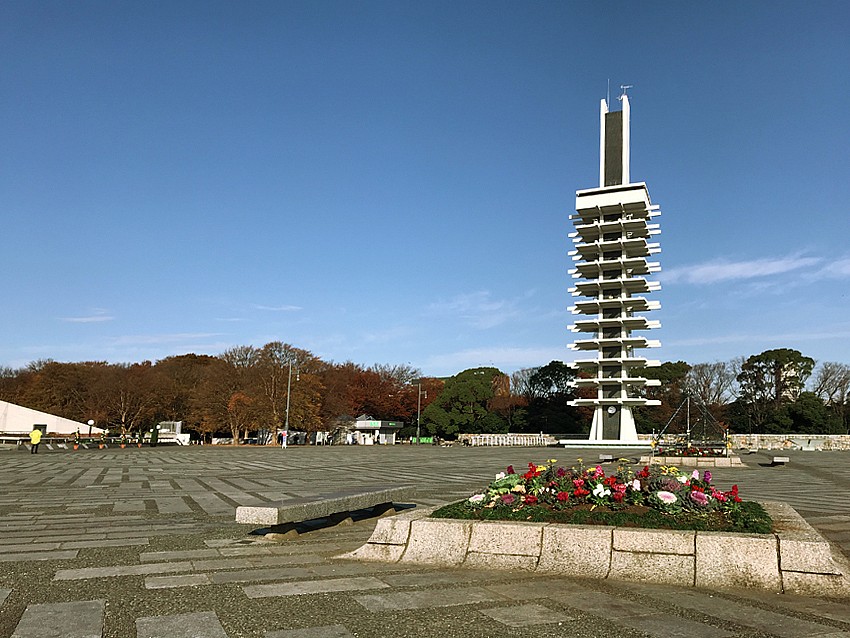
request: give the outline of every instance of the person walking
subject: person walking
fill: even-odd
[[[30,434],[31,446],[31,454],[37,454],[38,449],[42,436],[42,431],[38,428],[34,428]]]

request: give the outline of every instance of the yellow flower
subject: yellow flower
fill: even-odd
[[[557,463],[557,459],[548,459],[546,463],[553,464]]]
[[[548,466],[544,465],[540,465],[536,466],[536,471],[538,472],[542,472],[548,469]]]
[[[525,493],[526,489],[524,485],[522,484],[517,484],[510,490],[513,492],[521,493]]]

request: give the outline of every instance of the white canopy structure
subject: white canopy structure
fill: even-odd
[[[82,433],[87,435],[90,427],[86,424],[0,400],[0,435],[9,436],[29,434],[35,425],[46,426],[46,435],[73,435],[78,429]],[[91,430],[92,434],[100,434],[103,429],[92,426]]]

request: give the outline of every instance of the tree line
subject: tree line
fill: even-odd
[[[445,379],[426,377],[409,365],[338,363],[324,361],[306,350],[276,341],[260,347],[236,346],[217,356],[187,354],[152,362],[113,364],[102,362],[63,363],[50,360],[38,360],[21,369],[0,368],[0,399],[83,422],[94,420],[96,425],[114,432],[138,432],[160,421],[180,421],[200,438],[227,436],[237,441],[285,427],[305,431],[331,431],[363,414],[376,419],[406,422],[400,436],[413,436],[419,414],[422,434],[452,439],[461,433],[538,432],[581,435],[589,432],[593,409],[568,405],[574,398],[594,396],[592,389],[575,390],[576,372],[560,360],[507,375],[492,366],[469,369]],[[775,349],[745,358],[709,363],[670,362],[640,371],[643,376],[660,380],[661,386],[645,388],[645,396],[660,403],[634,410],[638,431],[646,433],[676,426],[684,402],[693,400],[698,418],[737,433],[846,433],[850,422],[850,366],[833,362],[817,363],[794,349]]]
[[[261,346],[235,346],[216,356],[189,354],[169,357],[156,362],[114,364],[103,362],[62,363],[51,360],[38,360],[21,369],[0,368],[0,399],[82,422],[93,420],[97,427],[128,433],[142,431],[161,421],[183,421],[184,429],[195,432],[200,439],[226,435],[237,443],[261,432],[273,433],[288,424],[290,429],[305,431],[329,431],[364,414],[375,418],[415,422],[417,411],[439,395],[443,382],[434,378],[423,378],[420,371],[408,365],[375,365],[367,367],[351,362],[337,363],[324,361],[306,350],[277,341]]]
[[[729,361],[691,364],[681,361],[663,363],[660,367],[637,370],[634,375],[662,381],[659,386],[645,388],[644,396],[659,403],[634,409],[637,430],[642,433],[661,432],[678,433],[689,427],[685,421],[692,416],[691,427],[702,426],[703,432],[716,435],[725,431],[756,434],[797,433],[844,434],[850,426],[850,366],[832,361],[816,365],[814,360],[793,349],[781,348]],[[553,361],[544,366],[519,370],[508,377],[494,368],[467,370],[447,380],[444,390],[422,415],[423,423],[430,433],[451,437],[462,432],[540,432],[571,435],[588,435],[594,409],[568,405],[573,399],[595,397],[596,389],[575,389],[576,371],[561,361]]]

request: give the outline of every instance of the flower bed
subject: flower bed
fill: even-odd
[[[712,484],[711,471],[684,473],[675,467],[652,465],[635,472],[622,465],[614,473],[607,475],[601,466],[572,468],[557,467],[553,459],[542,465],[529,463],[527,472],[519,474],[510,466],[506,472],[499,473],[485,491],[474,495],[468,499],[437,510],[432,516],[439,518],[532,521],[699,530],[768,533],[772,530],[770,518],[758,504],[742,502],[736,485],[726,492]]]

